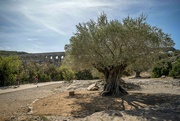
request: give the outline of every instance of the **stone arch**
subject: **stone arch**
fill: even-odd
[[[41,53],[25,54],[19,55],[23,62],[29,62],[44,63],[52,63],[58,66],[62,63],[61,62],[65,57],[65,52],[53,52],[51,53]]]
[[[63,54],[61,57],[61,60],[65,59],[64,58]]]

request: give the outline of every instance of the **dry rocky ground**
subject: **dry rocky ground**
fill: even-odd
[[[120,98],[108,97],[101,97],[100,94],[101,88],[97,91],[88,91],[86,90],[88,86],[96,82],[97,82],[98,86],[102,88],[103,82],[98,80],[83,80],[75,81],[72,83],[57,84],[40,87],[14,92],[2,94],[0,96],[0,120],[21,121],[35,121],[33,120],[40,121],[137,121],[156,120],[160,121],[165,120],[180,121],[180,79],[174,79],[170,78],[148,79],[147,78],[141,79],[126,78],[124,79],[127,84],[121,84],[128,90],[129,94]],[[69,91],[75,90],[75,96],[69,96]]]

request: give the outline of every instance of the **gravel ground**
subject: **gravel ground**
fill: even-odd
[[[55,93],[56,93],[56,91],[55,89],[60,87],[65,84],[58,83],[60,84],[54,84],[43,86],[41,86],[35,85],[35,88],[26,89],[15,91],[4,93],[0,94],[0,121],[7,120],[13,120],[15,117],[23,115],[28,113],[29,109],[28,106],[36,99],[38,99],[49,96]],[[11,90],[10,88],[9,90]]]
[[[168,120],[176,121],[180,120],[180,80],[176,79],[169,78],[159,79],[127,79],[126,77],[125,82],[129,83],[128,85],[124,85],[124,87],[128,88],[129,95],[121,98],[124,102],[124,104],[127,104],[136,109],[130,110],[131,109],[120,110],[113,110],[113,108],[109,110],[102,110],[83,116],[85,117],[76,118],[72,116],[50,115],[35,115],[29,114],[31,110],[29,108],[33,101],[40,99],[36,102],[43,100],[48,101],[52,96],[60,94],[64,94],[63,91],[72,89],[79,90],[84,90],[86,86],[95,82],[96,81],[76,81],[70,85],[71,84],[53,84],[45,86],[41,86],[34,88],[5,93],[0,95],[0,121],[27,121],[25,120],[34,121],[93,121],[130,121],[128,120],[135,121],[149,121],[153,120],[155,121]],[[91,105],[96,107],[97,98],[102,101],[104,98],[106,102],[107,98],[95,97],[94,104]],[[117,99],[113,99],[116,104],[118,104]],[[91,104],[90,102],[86,104]]]

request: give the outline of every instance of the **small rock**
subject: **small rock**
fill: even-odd
[[[86,89],[89,91],[94,91],[99,89],[99,88],[96,84],[96,83],[92,84]]]
[[[93,87],[89,90],[94,91],[99,89],[99,87],[97,86]]]
[[[19,118],[18,116],[18,121],[25,121],[29,118],[26,116],[20,116]]]
[[[73,85],[71,85],[67,87],[67,90],[75,90],[77,87]]]
[[[166,76],[164,75],[162,75],[161,78],[166,78]]]

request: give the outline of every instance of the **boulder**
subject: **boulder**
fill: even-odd
[[[96,84],[96,83],[92,84],[86,89],[89,91],[94,91],[99,89],[99,88]]]
[[[76,90],[77,86],[73,85],[71,85],[67,87],[67,90]]]

